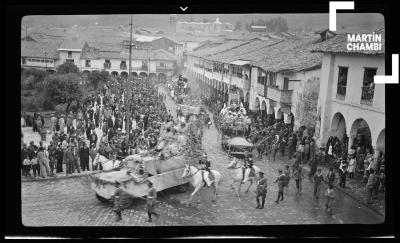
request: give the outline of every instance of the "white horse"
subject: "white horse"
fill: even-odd
[[[182,178],[190,178],[190,182],[195,189],[194,190],[190,197],[190,200],[189,205],[192,201],[195,194],[205,185],[206,185],[203,179],[203,175],[204,171],[199,169],[194,166],[190,165],[186,165],[186,166],[182,175]],[[221,174],[217,171],[215,170],[211,170],[215,178],[214,181],[211,186],[213,190],[213,196],[212,202],[216,202],[217,193],[217,189],[219,182],[221,178]],[[200,197],[198,193],[198,202],[200,202]]]
[[[235,174],[235,178],[231,184],[231,189],[235,189],[234,188],[233,184],[236,182],[239,182],[238,192],[238,196],[240,194],[241,186],[242,182],[243,184],[246,183],[249,179],[250,181],[250,183],[245,193],[248,193],[249,190],[252,185],[255,181],[255,176],[249,176],[250,172],[250,168],[246,168],[245,172],[243,172],[243,166],[238,166],[238,160],[234,159],[229,164],[227,168],[230,169],[234,170]],[[261,171],[260,168],[254,165],[252,167],[254,168],[255,174],[256,175]]]
[[[121,165],[121,161],[117,160],[116,159],[114,163],[113,160],[107,159],[105,156],[101,155],[98,153],[95,157],[93,162],[93,166],[95,166],[99,163],[101,163],[102,167],[102,170],[105,171],[115,169],[120,167]]]

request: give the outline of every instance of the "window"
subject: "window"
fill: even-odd
[[[106,59],[105,58],[104,68],[108,69],[111,68],[111,64],[110,60]]]
[[[26,60],[23,56],[21,59],[22,64],[26,64]],[[29,60],[29,59],[28,58],[28,60]]]
[[[68,51],[68,58],[72,58],[72,51]]]
[[[86,60],[85,63],[85,67],[91,67],[91,61],[90,60]]]
[[[265,71],[263,71],[260,69],[259,68],[258,74],[258,78],[257,82],[260,84],[264,85],[266,81],[266,75],[267,75]]]
[[[126,69],[127,68],[126,61],[124,60],[122,61],[121,61],[120,65],[120,69]]]
[[[289,84],[289,78],[285,77],[284,76],[284,81],[283,90],[288,90]]]
[[[271,72],[270,74],[269,72],[269,79],[270,81],[269,86],[274,87],[276,87],[276,76],[277,76],[276,74]]]
[[[159,64],[160,67],[165,67],[165,63],[161,62]]]
[[[74,63],[74,59],[66,59],[66,62],[69,63]]]
[[[147,69],[147,61],[143,60],[142,63],[142,69]]]
[[[364,75],[363,80],[362,93],[361,100],[367,101],[371,101],[373,100],[374,92],[374,83],[373,81],[375,74],[376,76],[377,68],[364,68]]]
[[[337,95],[341,96],[345,96],[346,95],[347,79],[348,71],[348,67],[343,67],[339,66],[338,76],[338,80]]]

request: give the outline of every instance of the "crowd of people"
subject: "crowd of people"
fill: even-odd
[[[287,157],[290,160],[294,159],[293,166],[293,175],[296,180],[297,187],[301,192],[301,180],[303,172],[301,165],[309,164],[310,169],[308,176],[316,185],[320,184],[320,177],[314,178],[322,166],[328,168],[328,173],[326,179],[330,187],[330,194],[332,194],[334,180],[338,177],[337,183],[341,188],[346,188],[346,178],[357,179],[356,174],[361,175],[368,196],[367,202],[372,203],[371,198],[377,198],[378,192],[385,192],[384,152],[375,153],[375,152],[362,134],[358,134],[354,140],[350,150],[348,148],[348,139],[346,135],[340,139],[336,136],[331,136],[328,140],[325,147],[318,148],[312,130],[302,127],[294,132],[292,124],[285,124],[283,120],[277,120],[269,116],[263,117],[259,114],[252,116],[251,123],[245,126],[243,133],[238,133],[254,144],[260,159],[264,154],[268,156],[275,162],[276,156],[280,154],[281,158]],[[216,92],[204,92],[197,95],[213,114],[215,126],[223,133],[230,135],[234,134],[231,127],[225,127],[221,119],[220,112],[223,107],[223,97]]]
[[[172,117],[168,112],[163,101],[166,97],[158,93],[153,83],[142,82],[137,79],[130,82],[118,77],[111,77],[96,95],[91,95],[82,101],[76,101],[65,114],[53,114],[50,119],[51,127],[49,132],[53,134],[48,146],[46,139],[47,132],[44,128],[44,117],[35,113],[34,119],[30,119],[24,112],[21,117],[21,126],[32,126],[33,131],[42,134],[39,146],[32,141],[28,144],[22,143],[22,172],[24,176],[28,176],[39,177],[53,176],[57,173],[63,173],[63,164],[66,164],[66,174],[89,170],[89,160],[93,161],[98,153],[110,159],[120,159],[134,153],[136,149],[148,149],[156,146],[161,123],[171,121]],[[102,136],[98,138],[96,127]],[[98,168],[91,169],[102,169],[100,163]]]

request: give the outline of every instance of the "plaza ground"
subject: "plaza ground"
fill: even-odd
[[[255,209],[256,205],[254,187],[246,194],[244,191],[248,184],[242,186],[242,191],[239,199],[235,191],[229,187],[234,177],[233,171],[226,168],[229,162],[227,154],[222,148],[218,139],[218,133],[213,124],[209,129],[204,129],[203,146],[212,162],[212,168],[220,172],[223,176],[218,189],[218,197],[215,203],[211,203],[211,189],[205,187],[200,191],[201,203],[187,204],[192,188],[183,193],[173,189],[169,189],[159,194],[159,201],[156,207],[161,216],[158,222],[146,223],[147,217],[145,201],[137,198],[133,204],[122,212],[122,221],[115,222],[115,216],[111,205],[102,203],[96,199],[94,191],[90,187],[90,176],[83,176],[60,179],[29,181],[22,182],[21,190],[22,202],[22,223],[26,226],[140,226],[159,225],[163,226],[192,225],[282,225],[305,224],[379,224],[385,220],[382,216],[341,191],[337,191],[336,199],[333,205],[333,215],[325,213],[325,198],[321,196],[317,201],[313,196],[313,185],[306,177],[303,181],[303,194],[297,194],[293,179],[290,183],[288,191],[285,191],[284,199],[280,204],[275,203],[278,187],[273,181],[278,177],[278,169],[284,168],[285,161],[272,162],[266,158],[254,160],[254,164],[260,167],[268,180],[267,197],[264,209]],[[166,103],[172,114],[176,115],[174,102],[168,97]],[[325,192],[327,184],[323,183],[321,191],[321,195]]]

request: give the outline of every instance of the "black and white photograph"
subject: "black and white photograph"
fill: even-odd
[[[387,190],[385,163],[386,111],[386,84],[373,81],[378,76],[388,75],[385,56],[385,16],[380,13],[351,11],[337,12],[336,30],[330,30],[329,13],[216,13],[202,14],[180,11],[168,14],[127,14],[25,15],[20,22],[20,103],[21,159],[20,163],[21,225],[28,228],[77,226],[104,227],[140,226],[151,227],[178,226],[202,226],[373,225],[383,224],[386,218]]]

